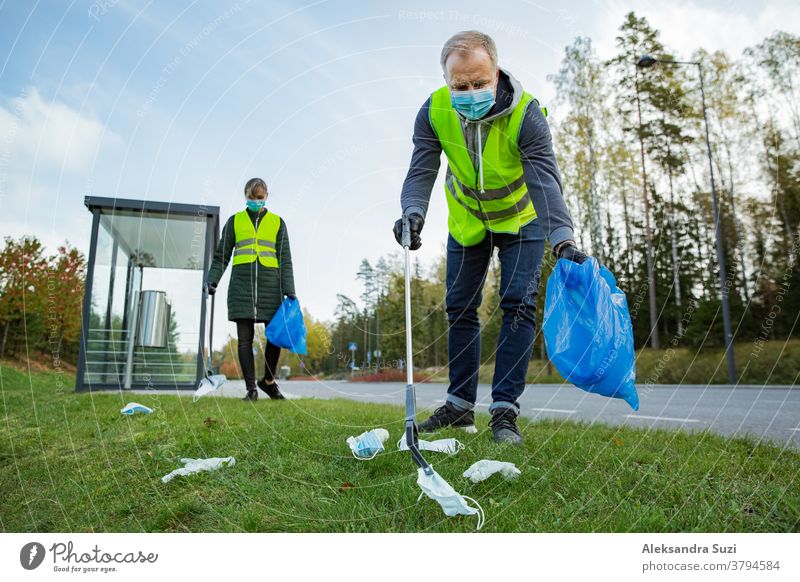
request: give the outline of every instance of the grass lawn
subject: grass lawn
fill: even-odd
[[[401,407],[322,400],[261,401],[251,404],[232,399],[208,398],[193,404],[190,398],[110,393],[74,394],[68,377],[64,392],[58,395],[54,373],[31,373],[4,364],[0,369],[1,418],[0,423],[0,526],[3,531],[107,531],[188,532],[247,531],[334,532],[473,531],[476,517],[446,518],[437,504],[426,498],[417,503],[416,471],[408,452],[398,452],[393,443],[372,462],[354,460],[344,440],[377,425],[389,429],[394,444],[402,433]],[[486,429],[488,417],[478,415],[479,434],[442,433],[459,438],[467,448],[453,457],[427,453],[433,465],[460,493],[476,498],[486,511],[485,532],[540,531],[798,531],[800,527],[800,457],[799,452],[711,435],[608,427],[557,421],[523,422],[524,448],[494,445]],[[460,475],[472,463],[484,457],[515,462],[523,474],[514,482],[497,475],[475,485]],[[180,457],[218,457],[235,456],[236,466],[162,483],[160,477],[180,466]],[[118,410],[130,400],[154,407],[155,414],[124,418]]]

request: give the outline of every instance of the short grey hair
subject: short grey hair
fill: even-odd
[[[250,197],[251,193],[254,193],[262,188],[265,194],[268,193],[267,186],[263,179],[259,178],[251,178],[246,184],[244,188],[245,197]]]
[[[440,60],[441,68],[446,71],[445,65],[447,60],[452,53],[456,51],[463,53],[473,52],[477,49],[484,49],[489,56],[494,67],[497,68],[498,64],[497,49],[494,40],[488,35],[482,32],[475,30],[457,32],[445,44],[442,49]]]

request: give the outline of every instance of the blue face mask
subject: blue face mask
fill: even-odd
[[[253,200],[247,199],[246,204],[248,209],[255,212],[260,212],[264,207],[266,203],[266,200]]]
[[[483,89],[460,91],[451,91],[451,102],[453,106],[461,115],[470,120],[476,120],[482,118],[491,108],[494,103],[496,103],[492,87]]]
[[[359,460],[370,460],[385,450],[383,444],[388,439],[389,433],[385,429],[377,428],[363,433],[357,437],[349,437],[346,443],[350,446],[353,456]]]

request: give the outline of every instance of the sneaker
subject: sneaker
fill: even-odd
[[[490,426],[493,434],[493,441],[518,445],[523,445],[523,438],[516,424],[517,412],[512,408],[501,408],[492,412],[492,418],[490,422]]]
[[[258,397],[258,393],[257,390],[253,389],[252,390],[248,389],[246,395],[241,399],[244,401],[257,401]]]
[[[446,427],[451,426],[464,429],[469,433],[473,433],[477,432],[474,422],[474,412],[471,410],[465,412],[457,409],[448,401],[444,405],[436,409],[431,417],[418,425],[419,432],[434,432]]]
[[[276,382],[269,384],[266,383],[265,379],[261,379],[257,381],[258,387],[266,393],[271,399],[280,400],[285,399],[285,397],[280,391]]]

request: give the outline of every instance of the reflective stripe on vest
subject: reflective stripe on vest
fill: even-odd
[[[510,114],[480,125],[475,129],[488,133],[483,147],[481,162],[476,169],[469,155],[460,118],[451,105],[449,88],[444,86],[432,94],[429,112],[431,124],[448,159],[448,168],[445,189],[448,206],[448,228],[451,235],[463,246],[471,246],[483,240],[487,230],[505,233],[516,233],[536,216],[526,185],[517,140],[527,106],[536,100],[526,92]]]
[[[236,248],[240,248],[245,246],[254,244],[256,242],[256,238],[249,238],[236,242]],[[264,240],[258,239],[257,243],[262,246],[275,250],[275,243],[268,240]]]
[[[268,211],[258,218],[258,231],[256,231],[247,210],[236,213],[234,217],[235,245],[233,256],[233,265],[255,262],[257,257],[262,266],[276,269],[279,265],[276,250],[276,243],[277,235],[280,225],[280,217]]]

